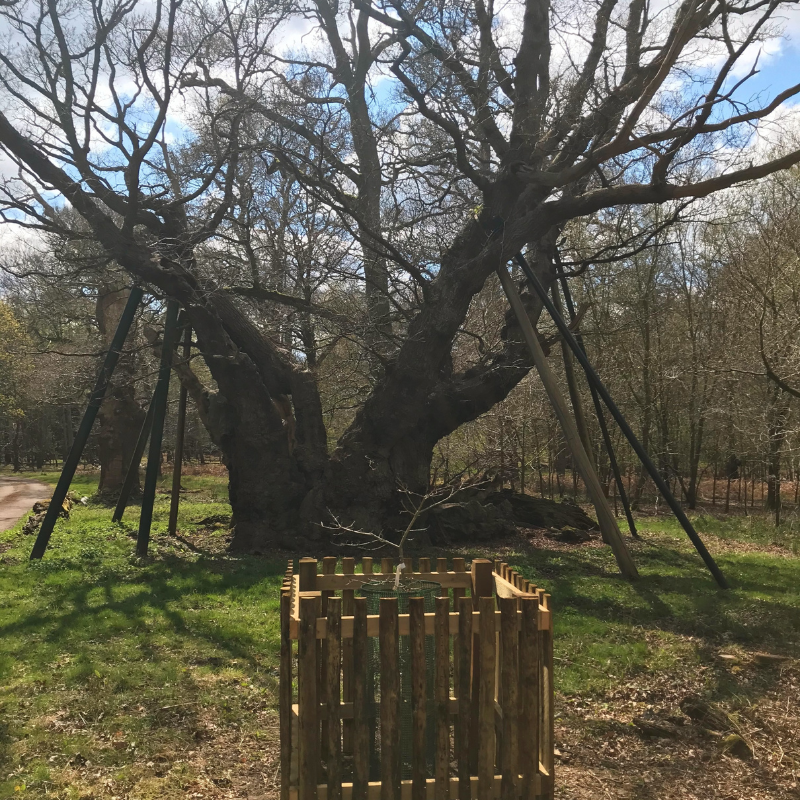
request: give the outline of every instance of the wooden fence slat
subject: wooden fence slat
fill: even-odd
[[[435,674],[434,678],[436,713],[435,783],[435,800],[449,800],[450,731],[450,649],[449,618],[450,600],[448,596],[436,597],[435,638]]]
[[[368,636],[373,637],[379,636],[379,615],[368,615],[367,621],[368,629]],[[549,629],[552,621],[550,611],[542,607],[539,611],[539,630]],[[343,617],[341,634],[343,639],[351,638],[353,634],[353,622],[352,617]],[[426,613],[425,617],[426,635],[432,636],[434,632],[435,613]],[[409,623],[407,614],[402,614],[399,618],[400,635],[406,637],[409,633]],[[449,613],[450,634],[454,635],[458,633],[458,613]],[[321,640],[326,637],[326,626],[324,618],[319,618],[317,628],[317,638]],[[293,638],[297,639],[297,628],[298,619],[292,618],[290,622],[290,634]],[[498,610],[495,615],[496,623],[496,629],[499,633],[501,616]],[[478,612],[473,612],[475,618],[479,616]],[[477,636],[478,632],[477,624],[474,629]]]
[[[381,800],[400,800],[400,692],[398,604],[396,598],[381,598],[379,608],[380,624],[379,637],[380,659],[380,689],[381,697],[380,714],[381,736]]]
[[[466,594],[466,590],[454,585],[453,590],[453,611],[458,614],[459,606],[459,600]],[[458,657],[453,655],[453,690],[458,698]],[[453,558],[453,572],[466,572],[466,566],[463,558]],[[458,634],[453,635],[453,653],[458,653]]]
[[[501,669],[502,677],[502,688],[501,705],[503,716],[503,747],[501,755],[502,780],[501,789],[501,800],[517,800],[518,766],[518,701],[519,671],[518,660],[519,634],[517,622],[517,614],[518,600],[514,598],[499,598],[501,614],[502,663]]]
[[[431,567],[430,558],[426,557],[419,557],[419,573],[424,574],[429,574],[431,571]]]
[[[433,580],[448,588],[469,588],[471,584],[470,574],[465,572],[459,573],[452,571],[440,573],[427,573],[413,572],[410,568],[410,564],[407,563],[402,576],[407,579],[412,578],[423,580]],[[370,579],[369,574],[346,575],[338,573],[329,575],[320,574],[316,576],[316,589],[321,590],[340,591],[344,589],[351,589],[358,590],[365,581]],[[382,574],[379,569],[377,574]],[[393,568],[391,574],[395,574]]]
[[[459,686],[460,682],[459,677],[460,662],[459,653],[459,638],[458,633],[454,633],[452,639],[453,665],[453,690],[455,698],[459,696]],[[460,609],[460,599],[465,596],[465,590],[455,586],[452,591],[452,611],[458,613]],[[454,572],[465,572],[465,562],[463,558],[453,558],[453,568]],[[454,732],[455,740],[454,744],[456,753],[460,752],[458,737],[461,733],[457,726]]]
[[[459,789],[458,794],[459,800],[470,800],[471,776],[469,759],[471,734],[470,729],[471,702],[470,693],[470,669],[472,661],[472,651],[473,637],[472,632],[473,612],[473,600],[465,597],[459,600],[459,647],[454,654],[459,664],[458,711],[456,726],[456,742],[458,765]]]
[[[329,597],[327,607],[327,635],[326,639],[327,649],[326,679],[327,715],[327,780],[329,800],[342,800],[342,764],[340,707],[341,689],[340,680],[341,658],[341,622],[342,600],[337,597]]]
[[[354,709],[353,732],[353,800],[367,800],[369,776],[369,732],[368,725],[369,703],[367,680],[367,669],[369,656],[367,630],[367,598],[359,597],[354,599],[353,671],[353,699]]]
[[[472,701],[470,725],[472,733],[470,737],[470,769],[473,774],[477,774],[478,768],[480,709],[481,657],[480,633],[478,632],[473,643],[472,654],[472,676],[471,697]],[[486,559],[473,559],[471,566],[472,578],[472,592],[474,611],[479,612],[479,597],[491,597],[493,591],[492,562]],[[492,664],[492,674],[495,666]]]
[[[411,664],[412,753],[412,800],[425,800],[426,788],[426,677],[424,599],[420,597],[411,597],[408,602],[410,630],[409,640]]]
[[[328,575],[336,574],[336,568],[338,560],[337,556],[323,556],[323,562],[322,573]]]
[[[316,591],[317,563],[317,559],[308,557],[299,559],[298,569],[299,583],[299,591]]]
[[[290,637],[291,597],[289,590],[282,590],[280,601],[280,623],[281,631],[280,664],[279,705],[281,739],[280,744],[280,766],[281,772],[280,795],[281,800],[289,800],[290,779],[291,775],[292,723],[292,641]]]
[[[542,730],[541,739],[542,761],[548,773],[550,789],[544,796],[548,800],[553,797],[554,775],[554,693],[553,670],[553,649],[552,628],[540,631],[541,641],[541,662],[542,690]],[[545,593],[543,597],[543,605],[550,611],[550,595]]]
[[[319,701],[324,705],[327,699],[327,690],[328,682],[327,678],[328,652],[329,646],[327,636],[320,644],[321,650],[319,657]],[[328,723],[326,719],[321,722],[321,739],[320,744],[321,762],[328,762]],[[334,575],[338,558],[332,556],[323,557],[322,575]],[[329,599],[335,594],[329,590],[321,592],[321,614],[323,618],[327,617],[327,608]]]
[[[299,800],[317,800],[317,774],[319,767],[319,735],[317,690],[318,684],[316,621],[320,608],[320,598],[309,596],[299,598],[300,624],[298,653],[299,759]]]
[[[342,641],[342,697],[345,702],[353,702],[352,676],[353,650],[353,643],[351,638],[347,638]],[[342,616],[353,616],[355,593],[353,589],[343,589],[342,594]],[[352,740],[353,732],[351,719],[343,722],[343,752],[349,755],[353,753],[353,744]],[[355,573],[355,558],[345,556],[342,560],[342,570],[344,575],[351,575]]]
[[[522,775],[521,800],[535,800],[535,777],[539,772],[540,742],[539,701],[540,695],[539,660],[538,597],[520,598],[520,604],[522,615],[519,655],[520,716],[519,721],[520,729],[526,731],[526,740],[520,743],[519,754],[519,771]]]
[[[447,558],[441,558],[437,558],[437,573],[443,575],[447,575],[448,571],[448,567]],[[440,596],[445,597],[449,597],[449,588],[443,583],[440,593]],[[432,579],[437,580],[436,575]]]
[[[490,800],[493,783],[495,759],[495,667],[496,657],[495,606],[494,597],[478,597],[480,616],[480,658],[481,670],[479,688],[479,736],[478,775],[478,800]]]
[[[368,794],[368,800],[380,800],[381,794],[381,786],[380,781],[369,783]],[[401,800],[411,800],[412,780],[402,780],[401,785]],[[495,800],[499,800],[501,787],[501,775],[495,775],[492,796]],[[427,800],[435,800],[435,779],[429,778],[427,782]],[[352,800],[352,784],[345,782],[343,786],[343,800]],[[319,784],[318,789],[318,800],[327,800],[327,784]],[[458,789],[458,778],[450,777],[451,797],[456,797]],[[293,789],[289,800],[297,800],[297,790]],[[473,776],[471,782],[476,788],[478,781],[477,776]]]
[[[383,557],[381,560],[381,570],[380,570],[383,575],[391,575],[394,571],[394,559],[387,557]]]
[[[373,557],[362,557],[362,574],[372,576],[374,567],[373,566]],[[371,576],[369,579],[371,580]]]

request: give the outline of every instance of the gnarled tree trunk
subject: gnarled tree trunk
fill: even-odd
[[[218,390],[214,395],[205,392],[187,368],[178,366],[211,435],[221,449],[230,475],[230,497],[236,525],[232,546],[238,550],[263,552],[280,543],[297,547],[298,535],[311,539],[330,535],[326,527],[335,521],[367,530],[388,532],[399,523],[399,489],[426,492],[434,444],[461,425],[478,417],[506,395],[530,370],[529,356],[512,313],[507,314],[503,349],[484,365],[459,374],[452,370],[452,345],[473,297],[492,273],[498,257],[481,225],[470,225],[452,251],[410,326],[405,341],[329,457],[319,395],[312,370],[299,365],[258,330],[224,292],[208,288],[199,293],[182,281],[169,288],[182,301]],[[543,252],[537,263],[542,279],[549,283],[552,275],[548,254]],[[534,320],[542,307],[528,295],[525,301]]]

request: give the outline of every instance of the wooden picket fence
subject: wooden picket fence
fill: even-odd
[[[362,558],[362,573],[355,573],[355,558],[341,558],[341,573],[337,573],[337,557],[326,557],[319,574],[317,559],[300,559],[297,572],[289,561],[281,593],[280,727],[281,800],[518,800],[553,798],[554,773],[552,647],[552,619],[549,596],[502,563],[476,558],[467,572],[464,559],[454,558],[452,571],[441,557],[432,572],[430,560],[422,557],[410,577],[438,582],[443,588],[434,613],[425,613],[422,598],[411,598],[407,615],[398,613],[397,598],[381,598],[379,615],[367,615],[366,599],[355,595],[363,582],[393,575],[394,560],[383,558],[376,574],[372,558]],[[401,780],[399,636],[409,636],[411,659],[412,756],[411,779]],[[369,637],[378,637],[380,658],[379,686],[380,781],[370,781],[367,668]],[[434,703],[425,689],[425,636],[435,641]],[[428,775],[429,747],[426,741],[426,721],[431,714],[435,722],[434,774]]]

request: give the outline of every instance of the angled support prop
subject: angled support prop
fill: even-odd
[[[581,348],[564,320],[557,311],[543,286],[520,251],[515,258],[525,275],[583,368],[590,384],[594,386],[600,396],[651,477],[655,484],[686,532],[695,548],[721,588],[725,589],[730,588],[726,579],[653,462],[635,435]]]
[[[134,319],[137,308],[143,298],[143,289],[134,286],[130,291],[129,296],[90,398],[82,420],[64,464],[60,477],[41,526],[29,559],[41,559],[45,553],[57,519],[89,437],[94,422],[119,359],[121,351]]]
[[[152,427],[154,406],[152,396],[135,447],[112,518],[112,523],[121,521],[137,479],[142,456]]]
[[[160,466],[164,423],[166,414],[174,339],[177,327],[178,305],[176,301],[168,300],[158,379],[153,398],[153,420],[149,447],[136,549],[137,556],[146,556],[148,551],[159,466]]]
[[[610,466],[615,480],[631,534],[635,538],[640,538],[636,529],[629,501],[619,468],[614,449],[599,396],[593,383],[589,381],[589,387],[595,411],[608,457]],[[560,281],[565,302],[571,321],[575,320],[576,314],[566,278],[561,274]],[[585,355],[586,351],[582,336],[576,332],[575,339]]]
[[[628,579],[635,580],[639,575],[630,552],[624,542],[615,518],[602,489],[593,466],[580,438],[574,421],[570,414],[566,403],[559,389],[557,381],[548,363],[535,331],[508,270],[502,265],[496,269],[502,286],[517,319],[522,333],[542,382],[579,471],[585,483],[596,511],[601,529],[613,552],[622,575]]]

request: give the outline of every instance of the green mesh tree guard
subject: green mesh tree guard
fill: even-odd
[[[435,613],[435,598],[441,594],[441,585],[432,581],[410,579],[400,580],[398,589],[394,589],[394,577],[384,580],[371,581],[363,584],[359,593],[367,599],[368,615],[378,615],[381,598],[398,598],[398,614],[408,614],[410,598],[423,597],[425,613]],[[412,743],[411,666],[410,637],[402,634],[399,638],[401,778],[411,779]],[[370,655],[367,667],[367,692],[369,705],[370,755],[370,780],[380,780],[380,762],[381,758],[379,709],[380,697],[380,654],[378,637],[370,637],[369,644]],[[435,745],[434,707],[434,674],[435,646],[434,635],[425,636],[426,690],[426,744],[428,773],[432,776]]]

